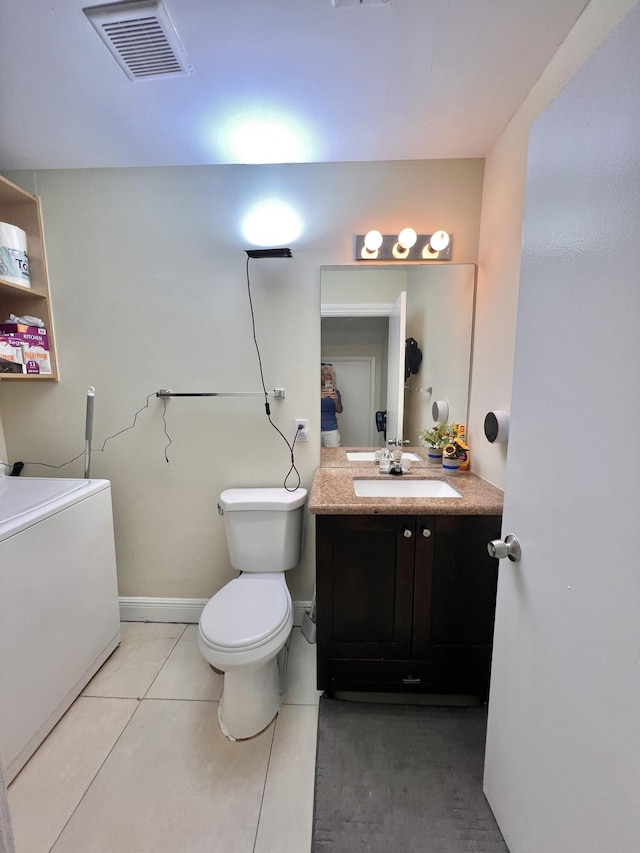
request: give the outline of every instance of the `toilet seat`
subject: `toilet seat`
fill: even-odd
[[[202,638],[211,650],[230,653],[251,650],[266,644],[288,624],[291,612],[291,598],[283,581],[270,578],[241,576],[225,585],[206,605],[200,617],[200,631]]]

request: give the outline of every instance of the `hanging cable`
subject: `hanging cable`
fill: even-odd
[[[107,443],[112,439],[135,427],[137,422],[137,418],[143,411],[149,407],[149,402],[151,398],[156,396],[156,391],[147,396],[146,402],[135,414],[131,425],[120,430],[104,439],[102,447],[98,448],[92,448],[90,453],[104,452]],[[84,450],[71,459],[59,465],[55,465],[48,463],[33,461],[27,461],[23,464],[45,467],[57,470],[61,469],[75,461],[84,454]],[[165,436],[169,440],[164,449],[165,462],[169,463],[167,452],[172,443],[172,440],[168,432],[166,417],[166,411],[167,401],[163,398],[163,409],[162,416]],[[0,462],[0,464],[8,465],[11,463],[4,463]]]
[[[261,355],[257,339],[255,320],[251,291],[249,268],[250,257],[248,255],[246,263],[246,275],[248,296],[251,318],[253,339],[257,355],[261,382],[264,398],[265,413],[270,424],[282,438],[290,452],[291,466],[284,479],[283,484],[284,488],[290,491],[294,491],[301,486],[301,479],[300,474],[295,464],[294,449],[297,437],[297,430],[291,443],[272,420],[266,387],[264,377]],[[287,487],[287,482],[293,471],[297,477],[297,484],[292,488]]]

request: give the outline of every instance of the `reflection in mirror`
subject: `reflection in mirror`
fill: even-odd
[[[321,273],[321,360],[333,362],[345,410],[338,418],[342,447],[384,446],[384,436],[375,429],[375,412],[399,406],[387,396],[394,393],[389,377],[404,366],[404,338],[400,347],[389,347],[389,315],[400,292],[406,292],[406,338],[415,337],[424,357],[418,373],[406,379],[402,390],[404,410],[400,437],[412,445],[419,445],[418,434],[433,423],[431,412],[433,401],[444,400],[449,403],[450,421],[467,423],[475,280],[475,265],[437,264],[384,267],[323,267]]]

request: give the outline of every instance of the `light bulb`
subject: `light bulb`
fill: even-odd
[[[398,234],[398,244],[403,249],[410,249],[416,242],[417,238],[417,234],[415,230],[411,228],[405,228]]]
[[[450,235],[445,231],[441,230],[436,232],[431,236],[429,246],[433,252],[439,252],[445,250],[449,244],[450,240]]]
[[[381,247],[383,240],[383,236],[378,230],[371,230],[364,236],[364,247],[370,252],[376,252]]]
[[[392,254],[395,259],[402,260],[407,258],[409,254],[410,249],[402,246],[399,240],[395,242],[395,243],[392,249]]]

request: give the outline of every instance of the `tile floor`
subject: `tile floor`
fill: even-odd
[[[156,623],[122,623],[122,643],[89,684],[9,787],[8,795],[17,853],[258,853],[303,853],[310,851],[318,703],[320,694],[315,687],[315,645],[310,645],[297,628],[292,633],[286,674],[284,704],[277,718],[264,733],[251,740],[233,743],[222,736],[216,719],[223,678],[212,671],[197,649],[195,625]]]

